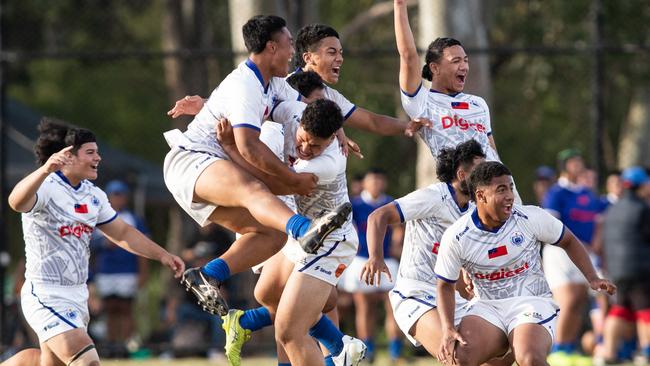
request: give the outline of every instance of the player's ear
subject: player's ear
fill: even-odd
[[[273,53],[275,53],[276,49],[276,45],[274,41],[270,40],[266,42],[266,48],[272,52]]]
[[[303,60],[306,65],[312,64],[313,65],[314,63],[311,52],[304,52],[302,55]]]
[[[432,62],[428,64],[430,70],[432,75],[435,76],[439,76],[440,71],[439,70],[438,64],[434,62]]]

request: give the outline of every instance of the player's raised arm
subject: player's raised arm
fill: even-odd
[[[401,220],[399,212],[395,203],[389,203],[372,212],[368,217],[366,233],[369,257],[362,270],[360,277],[366,284],[379,286],[382,272],[386,273],[392,282],[392,276],[384,260],[383,246],[383,242],[387,229],[388,225],[399,224]]]
[[[413,35],[409,23],[406,0],[394,0],[394,12],[395,34],[397,46],[400,57],[400,63],[399,80],[400,88],[407,94],[412,95],[416,93],[422,82],[421,73],[422,69],[420,66],[419,57]]]

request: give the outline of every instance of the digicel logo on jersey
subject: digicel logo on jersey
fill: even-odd
[[[73,235],[78,238],[80,238],[82,234],[86,233],[87,234],[91,234],[94,229],[88,225],[82,224],[78,224],[70,226],[69,225],[63,226],[58,229],[59,234],[62,238],[69,235]]]
[[[515,268],[511,270],[502,268],[496,271],[489,273],[476,272],[474,275],[475,278],[480,279],[484,279],[490,281],[495,281],[507,278],[510,278],[520,274],[525,271],[529,268],[528,262],[526,262],[519,267]]]
[[[478,131],[476,132],[485,133],[486,131],[485,126],[480,123],[473,123],[462,118],[457,115],[452,116],[445,116],[441,118],[442,129],[447,129],[455,126],[464,131],[471,129]]]

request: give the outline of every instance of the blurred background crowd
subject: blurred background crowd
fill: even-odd
[[[495,140],[503,162],[511,168],[524,202],[543,206],[558,216],[587,245],[597,265],[632,294],[629,299],[604,299],[589,293],[584,284],[572,278],[558,280],[553,292],[566,315],[560,322],[558,356],[599,353],[623,359],[650,353],[650,330],[637,308],[650,307],[643,294],[650,291],[638,283],[650,273],[650,265],[643,262],[650,244],[647,232],[628,228],[650,228],[649,219],[637,204],[648,200],[647,167],[650,159],[650,10],[645,1],[478,0],[458,1],[410,0],[409,7],[419,48],[443,34],[461,39],[470,57],[470,75],[465,91],[485,97],[490,107]],[[187,94],[207,95],[244,55],[239,29],[245,20],[259,12],[283,15],[293,33],[303,25],[319,21],[338,29],[346,55],[337,89],[353,102],[376,113],[405,117],[399,102],[398,59],[392,25],[392,1],[372,0],[262,0],[141,0],[125,2],[64,0],[55,2],[0,1],[2,73],[0,80],[2,123],[1,189],[6,206],[6,192],[34,166],[32,148],[40,116],[49,115],[92,130],[98,135],[102,160],[99,186],[105,189],[116,211],[194,267],[222,254],[235,237],[215,225],[200,230],[174,203],[162,181],[162,159],[167,148],[161,132],[188,124],[189,119],[173,120],[164,115],[174,101]],[[154,264],[148,265],[109,243],[98,233],[92,242],[91,331],[102,357],[175,357],[201,355],[220,360],[224,340],[219,318],[205,314],[176,282]],[[368,214],[375,208],[430,182],[435,175],[429,153],[411,139],[347,132],[362,147],[365,158],[348,160],[349,189],[354,205],[354,218],[361,237]],[[348,277],[339,286],[343,330],[364,340],[372,349],[386,349],[394,359],[417,352],[405,345],[387,307],[386,290],[367,289]],[[24,248],[19,215],[1,210],[0,280],[4,285],[1,350],[6,356],[37,341],[20,315],[18,297],[24,270]],[[226,288],[233,308],[254,307],[252,291],[257,276],[247,272],[230,279]],[[387,256],[399,261],[403,230],[395,226],[385,242]],[[246,351],[274,352],[272,331],[264,331]],[[368,255],[362,244],[357,263]]]

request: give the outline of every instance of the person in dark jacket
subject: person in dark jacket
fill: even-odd
[[[647,260],[650,256],[650,206],[648,202],[650,195],[650,176],[642,167],[632,167],[623,171],[622,176],[624,191],[622,197],[608,209],[605,215],[603,233],[605,265],[609,276],[615,283],[619,289],[615,304],[611,307],[605,324],[604,339],[604,356],[606,363],[617,362],[618,334],[616,324],[623,322],[636,322],[641,357],[645,358],[645,365],[650,357],[650,280],[650,265]]]

